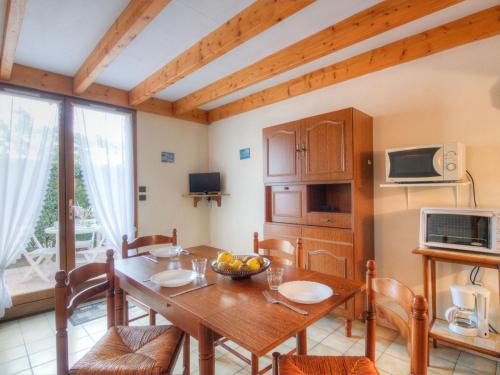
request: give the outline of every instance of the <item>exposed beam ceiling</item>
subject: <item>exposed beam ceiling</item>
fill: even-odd
[[[260,33],[315,1],[313,0],[257,0],[247,8],[208,35],[133,88],[130,92],[130,103],[135,106],[173,84],[187,75],[193,72]]]
[[[57,94],[94,101],[156,114],[207,124],[207,112],[202,110],[195,110],[182,116],[174,116],[172,108],[172,103],[163,99],[151,98],[137,106],[130,106],[128,100],[128,91],[115,88],[94,83],[81,95],[75,94],[73,90],[73,78],[65,75],[50,72],[21,65],[14,64],[11,79],[3,82],[12,84],[17,86],[35,89]]]
[[[471,42],[500,34],[500,6],[496,6],[463,18],[372,50],[310,73],[213,109],[209,113],[209,122],[216,121],[293,97],[334,84],[410,61],[455,47]]]
[[[464,0],[387,0],[375,5],[279,51],[259,61],[213,83],[174,102],[174,109],[176,113],[184,113],[207,103],[284,72],[384,32],[463,1]]]
[[[125,9],[112,25],[87,58],[76,74],[74,80],[74,93],[81,94],[94,82],[99,75],[133,40],[163,9],[172,0],[131,0]]]
[[[7,0],[6,4],[3,35],[3,41],[0,60],[0,78],[4,80],[9,80],[12,72],[18,40],[19,38],[27,0]]]

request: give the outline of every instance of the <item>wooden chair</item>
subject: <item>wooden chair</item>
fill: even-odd
[[[56,282],[55,291],[57,375],[76,374],[125,374],[148,375],[171,374],[182,346],[185,334],[175,326],[145,326],[137,327],[115,326],[114,285],[114,271],[113,250],[108,250],[106,263],[89,263],[75,269],[68,274],[64,271],[58,271],[55,276]],[[98,295],[106,291],[107,303],[107,320],[108,332],[69,370],[68,351],[67,320],[74,312],[78,305]],[[106,279],[94,279],[105,274]]]
[[[126,258],[147,255],[151,254],[148,252],[139,252],[140,248],[148,246],[167,244],[177,245],[177,232],[174,228],[171,237],[162,235],[155,235],[139,237],[129,243],[127,234],[122,237],[122,258]],[[128,295],[125,296],[124,311],[124,325],[127,325],[131,322],[149,316],[149,325],[156,325],[156,312],[136,299]],[[141,309],[147,312],[146,314],[140,315],[129,320],[129,300]],[[136,253],[130,254],[130,250],[135,250]]]
[[[258,232],[254,232],[253,245],[254,243],[254,253],[266,256],[273,258],[273,262],[277,262],[286,265],[297,265],[297,267],[302,268],[304,263],[303,260],[302,241],[299,237],[295,247],[291,242],[280,239],[268,239],[259,241]]]
[[[422,296],[417,296],[405,285],[395,280],[388,278],[376,278],[375,270],[376,266],[375,261],[371,260],[367,262],[366,287],[367,309],[365,316],[366,322],[365,357],[335,356],[298,356],[282,355],[273,352],[273,375],[329,374],[342,375],[376,375],[375,360],[376,354],[375,350],[376,342],[376,316],[396,328],[407,341],[407,347],[411,361],[411,375],[427,375],[428,343],[428,305],[426,299]],[[381,296],[380,302],[376,299]]]
[[[270,239],[259,241],[257,232],[254,232],[254,253],[257,254],[266,256],[272,259],[273,264],[290,265],[296,265],[301,268],[303,264],[302,245],[302,241],[299,237],[297,240],[297,245],[295,246],[289,241],[278,239]],[[263,374],[270,370],[272,365],[267,366],[264,368],[259,370],[259,357],[252,354],[250,359],[240,353],[226,344],[228,339],[224,337],[216,341],[216,345],[220,346],[239,358],[251,366],[252,374]],[[299,346],[299,340],[306,341],[307,337],[304,333],[303,335],[297,337],[297,342]],[[294,353],[297,349],[293,349],[289,354]]]

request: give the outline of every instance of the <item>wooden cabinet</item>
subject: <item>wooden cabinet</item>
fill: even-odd
[[[264,183],[283,182],[292,182],[300,180],[300,172],[301,166],[299,157],[300,133],[300,121],[297,121],[269,128],[263,129],[264,147]]]
[[[332,229],[308,227],[303,227],[302,234],[305,265],[312,270],[344,278],[355,279],[354,266],[354,249],[352,232],[348,231]],[[350,301],[336,309],[336,313],[348,318],[352,318],[354,311],[354,301]]]
[[[301,172],[302,170],[301,181],[347,180],[352,178],[352,110],[348,109],[323,115],[317,116],[304,120],[301,126]]]
[[[268,184],[279,182],[307,182],[333,180],[347,180],[352,178],[353,162],[353,109],[347,109],[263,129],[264,147],[264,182]]]
[[[313,270],[344,278],[364,281],[367,259],[374,259],[373,238],[373,180],[372,117],[352,108],[342,110],[263,129],[264,151],[264,172],[266,207],[266,222],[264,226],[264,237],[285,239],[293,242],[302,237],[306,266]],[[335,311],[350,320],[360,317],[364,306],[364,298],[360,295]]]
[[[290,223],[295,223],[297,224],[304,223],[306,219],[306,211],[305,207],[306,203],[306,187],[302,185],[292,185],[290,186],[272,186],[271,193],[272,206],[271,207],[271,216],[273,222]]]

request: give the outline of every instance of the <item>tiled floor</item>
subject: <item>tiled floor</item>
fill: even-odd
[[[44,374],[51,375],[56,373],[55,328],[54,313],[50,312],[10,322],[0,324],[0,375],[16,374]],[[323,355],[364,355],[363,323],[354,322],[352,338],[346,338],[343,334],[343,321],[332,315],[319,321],[308,330],[308,346],[310,354]],[[431,365],[428,374],[485,375],[500,375],[500,363],[440,345],[439,349],[431,349]],[[377,367],[381,375],[394,375],[407,374],[409,370],[408,358],[403,340],[394,332],[380,326],[377,333]],[[104,334],[106,326],[105,317],[79,326],[69,325],[69,335],[70,365],[77,361]],[[216,354],[216,375],[235,374],[250,374],[249,367],[242,361],[217,347]],[[191,348],[192,354],[192,374],[197,374],[197,343],[193,339]],[[281,352],[287,352],[294,346],[294,340],[290,339],[276,349]],[[272,358],[268,355],[260,360],[262,366],[269,364]],[[158,324],[167,323],[160,316]],[[136,324],[147,324],[146,321],[137,321]]]

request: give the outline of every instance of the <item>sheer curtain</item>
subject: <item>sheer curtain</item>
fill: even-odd
[[[109,245],[120,254],[122,236],[126,234],[132,239],[135,233],[134,222],[134,192],[133,141],[132,121],[131,114],[80,105],[74,105],[74,126],[75,146],[79,148],[84,183],[92,206],[95,211],[96,216],[102,227],[104,237]]]
[[[59,106],[56,102],[10,94],[6,92],[0,92],[0,318],[4,315],[5,309],[12,306],[12,301],[5,284],[4,275],[5,269],[20,257],[35,229],[36,222],[40,214],[44,197],[46,191],[51,163],[53,159],[59,120]]]

